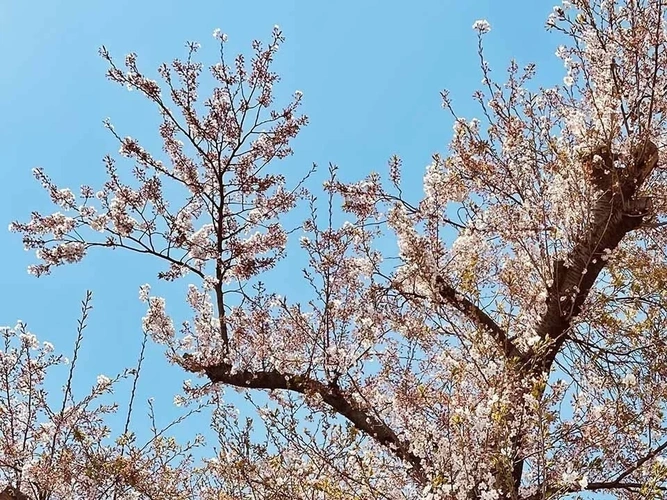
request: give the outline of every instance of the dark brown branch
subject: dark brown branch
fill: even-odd
[[[602,164],[592,168],[593,183],[606,189],[593,206],[590,227],[580,237],[568,256],[568,264],[561,260],[553,264],[553,285],[548,289],[547,310],[536,329],[540,338],[553,340],[542,356],[532,358],[537,362],[532,368],[535,373],[541,374],[549,372],[557,354],[565,341],[573,318],[578,315],[597,278],[605,266],[608,256],[628,233],[638,228],[651,208],[651,199],[636,197],[636,193],[655,166],[658,159],[658,148],[649,140],[636,149],[632,165],[620,170],[614,166],[614,158],[607,149],[601,149],[593,155],[603,157]]]
[[[643,488],[647,486],[647,484],[638,482],[626,482],[615,480],[616,481],[600,482],[593,482],[588,484],[585,489],[583,489],[576,487],[566,487],[554,489],[547,489],[547,493],[547,497],[544,497],[541,491],[533,494],[527,497],[522,497],[521,500],[541,500],[548,497],[550,494],[555,494],[578,493],[584,491],[620,490],[619,489],[631,491],[637,493]],[[653,485],[651,487],[659,491],[667,491],[667,486]]]
[[[589,227],[581,234],[567,257],[567,265],[562,259],[553,263],[553,284],[548,288],[547,309],[537,327],[537,333],[541,339],[550,341],[544,351],[538,354],[532,351],[527,354],[528,364],[521,368],[525,375],[541,377],[549,373],[558,353],[567,339],[568,332],[573,320],[581,311],[582,307],[599,275],[604,268],[609,255],[628,233],[638,228],[651,210],[651,199],[636,196],[638,191],[656,166],[658,159],[658,149],[651,141],[645,140],[634,151],[629,165],[622,169],[616,167],[615,162],[618,158],[608,146],[602,146],[583,159],[582,166],[590,181],[602,193],[592,207]],[[513,471],[514,486],[517,491],[523,474],[524,459],[517,459]],[[521,437],[519,435],[513,444],[516,451],[521,448]],[[623,475],[616,480],[622,481]]]
[[[562,495],[568,493],[580,493],[583,491],[592,491],[615,490],[621,489],[636,493],[639,493],[639,490],[647,485],[643,483],[633,482],[619,482],[613,481],[611,482],[597,482],[589,483],[585,489],[570,487],[550,490],[547,490],[545,497],[541,491],[520,499],[523,500],[541,500],[544,498],[549,498],[549,495],[558,494]],[[667,491],[667,487],[655,485],[653,487],[659,491]]]
[[[623,482],[613,481],[611,482],[599,482],[589,483],[586,489],[588,491],[592,491],[610,489],[628,489],[626,490],[641,489],[647,485],[643,483],[631,482]],[[655,485],[653,487],[661,491],[667,491],[667,487],[659,486]],[[570,492],[580,491],[581,490],[571,489]]]
[[[279,390],[287,390],[306,395],[318,394],[324,402],[352,423],[360,430],[381,444],[387,446],[399,458],[409,463],[412,467],[413,477],[423,484],[427,479],[422,464],[422,459],[411,452],[409,443],[401,439],[383,422],[356,403],[336,385],[326,384],[314,379],[302,375],[282,373],[276,370],[260,371],[254,371],[246,370],[233,372],[230,365],[222,364],[211,366],[202,366],[194,362],[191,357],[185,356],[183,364],[184,369],[193,372],[204,372],[212,383],[221,383],[248,389]]]
[[[481,309],[470,301],[458,293],[454,288],[447,284],[442,276],[438,275],[436,278],[436,283],[437,291],[441,298],[462,313],[476,325],[489,333],[495,341],[507,359],[523,359],[523,355],[508,337],[505,331],[487,314]]]
[[[636,470],[640,468],[646,462],[655,457],[661,452],[667,449],[667,440],[659,446],[648,453],[642,458],[638,460],[636,464],[626,470],[622,473],[616,478],[615,482],[619,482],[622,481]]]
[[[631,490],[629,491],[640,489],[647,485],[637,482],[627,482],[625,479],[647,462],[655,457],[667,448],[667,440],[660,445],[652,450],[630,467],[618,475],[614,480],[608,481],[590,482],[584,490],[590,491],[609,490],[618,489]],[[569,488],[547,488],[547,492],[557,493],[571,493],[581,491],[581,489],[571,487]],[[542,500],[541,487],[540,491],[528,497],[522,498],[522,500]],[[659,491],[667,491],[667,486],[652,485]]]
[[[0,500],[28,500],[28,496],[21,492],[17,489],[10,486],[7,486],[0,494]]]

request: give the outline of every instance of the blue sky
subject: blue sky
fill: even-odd
[[[119,61],[130,50],[138,54],[140,67],[153,76],[159,63],[186,55],[184,41],[201,41],[200,59],[208,66],[216,62],[218,48],[210,33],[217,27],[229,35],[229,50],[247,52],[252,38],[268,39],[273,24],[279,24],[288,40],[277,55],[276,67],[283,76],[276,93],[286,99],[297,88],[305,93],[303,110],[311,120],[294,145],[296,154],[278,167],[299,176],[315,161],[325,172],[328,161],[339,165],[342,178],[359,179],[373,170],[384,171],[388,157],[396,153],[404,159],[406,181],[417,191],[426,165],[434,152],[444,152],[451,135],[451,118],[440,106],[440,89],[449,88],[459,114],[470,118],[479,113],[470,96],[480,85],[476,35],[470,27],[477,18],[489,19],[493,31],[486,37],[487,55],[499,80],[512,56],[521,64],[537,62],[539,83],[557,85],[564,74],[554,52],[559,40],[543,28],[553,3],[531,0],[498,1],[490,0],[421,0],[417,2],[366,0],[328,2],[203,0],[187,3],[174,0],[116,0],[109,2],[74,0],[60,2],[8,0],[0,3],[0,57],[3,65],[0,86],[0,183],[6,191],[0,200],[0,325],[13,325],[17,319],[25,320],[40,339],[54,342],[58,351],[68,351],[73,343],[79,303],[88,288],[94,290],[94,307],[82,354],[79,387],[88,387],[99,373],[111,374],[133,363],[139,348],[144,307],[138,300],[138,286],[146,282],[157,285],[154,268],[148,260],[117,252],[93,252],[82,264],[56,269],[52,276],[36,279],[25,272],[35,256],[24,251],[18,235],[6,232],[10,220],[26,220],[32,210],[50,211],[49,199],[31,175],[31,168],[41,165],[58,185],[75,188],[84,182],[98,188],[104,180],[103,155],[117,152],[118,145],[101,123],[108,115],[121,135],[135,136],[153,151],[159,152],[155,110],[136,93],[130,93],[104,79],[105,65],[96,52],[104,44]],[[172,409],[171,401],[183,378],[180,370],[167,366],[158,348],[152,348],[139,396],[155,395],[167,418]],[[299,280],[283,280],[275,291],[288,296],[298,294]],[[168,305],[174,312],[187,313],[184,303],[171,300]],[[304,263],[297,259],[292,264],[296,276]],[[169,286],[176,298],[183,285]]]

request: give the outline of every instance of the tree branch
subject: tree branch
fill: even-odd
[[[532,372],[541,374],[548,373],[565,340],[573,318],[578,315],[597,278],[606,265],[608,256],[628,233],[638,228],[651,209],[651,199],[636,197],[637,192],[657,163],[659,149],[649,140],[636,150],[632,165],[620,170],[613,165],[614,157],[609,153],[605,153],[602,166],[592,173],[594,185],[606,188],[592,207],[591,224],[578,240],[568,255],[566,264],[562,259],[553,263],[553,284],[548,290],[547,309],[538,325],[537,333],[542,340],[553,339],[543,355],[537,356],[531,353],[533,363]]]
[[[537,333],[541,340],[550,340],[544,351],[538,354],[532,350],[525,356],[529,363],[521,368],[526,374],[541,377],[549,373],[557,355],[567,338],[567,333],[574,317],[578,315],[597,278],[606,265],[609,254],[616,248],[627,234],[640,226],[644,218],[651,210],[651,199],[638,197],[637,193],[658,162],[658,150],[653,142],[645,140],[633,152],[632,163],[623,169],[616,167],[615,161],[619,158],[611,152],[611,147],[602,146],[583,160],[583,167],[587,172],[589,181],[602,192],[592,207],[589,227],[580,236],[567,257],[567,265],[562,259],[553,263],[553,284],[548,288],[547,309],[537,327]],[[519,459],[515,461],[513,473],[514,484],[517,492],[523,475],[524,460]],[[518,435],[513,446],[519,450],[522,437]],[[623,476],[616,479],[619,484]]]
[[[447,284],[442,276],[438,275],[436,278],[436,283],[437,291],[441,298],[465,315],[469,319],[477,326],[490,333],[493,338],[507,359],[518,359],[522,360],[524,356],[508,337],[505,331],[487,314],[477,306],[457,292],[454,288]]]
[[[548,488],[546,491],[547,497],[544,496],[541,490],[526,497],[522,497],[521,500],[541,500],[544,498],[549,498],[549,495],[555,494],[578,493],[585,491],[615,490],[620,489],[636,492],[647,486],[647,484],[638,482],[624,482],[620,480],[612,480],[614,481],[591,482],[583,489],[579,487]],[[659,491],[667,491],[667,486],[652,485],[652,487]]]
[[[622,481],[631,474],[638,469],[645,463],[651,459],[655,457],[661,452],[667,449],[667,440],[659,446],[648,453],[642,458],[637,461],[633,466],[627,469],[613,481],[617,483]]]
[[[563,495],[569,493],[579,493],[586,491],[616,490],[621,489],[636,493],[643,487],[647,485],[642,483],[632,482],[599,482],[589,483],[585,489],[573,487],[569,487],[554,489],[550,489],[546,490],[546,497],[541,490],[526,497],[521,497],[521,500],[542,500],[545,498],[552,498],[548,495]],[[656,484],[655,488],[660,491],[667,491],[667,487],[657,486]]]
[[[352,423],[360,430],[381,444],[387,446],[397,457],[412,465],[412,476],[421,483],[426,482],[426,475],[423,469],[422,459],[410,451],[410,443],[401,439],[386,424],[364,409],[336,385],[323,383],[319,381],[302,375],[282,373],[276,370],[256,371],[244,370],[232,373],[231,365],[221,364],[210,366],[202,366],[195,362],[191,356],[186,355],[182,366],[189,372],[204,372],[212,383],[221,383],[247,389],[280,390],[287,390],[306,395],[318,394],[324,402]]]

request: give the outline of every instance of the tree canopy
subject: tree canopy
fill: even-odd
[[[620,499],[663,498],[667,489],[667,440],[664,408],[667,401],[667,250],[664,150],[667,138],[667,55],[666,6],[659,0],[563,0],[546,22],[563,41],[557,52],[565,67],[564,79],[547,88],[535,88],[535,66],[510,62],[506,81],[494,80],[484,54],[484,37],[492,28],[486,20],[476,21],[483,86],[474,95],[480,108],[478,118],[459,118],[445,90],[441,103],[457,119],[448,151],[434,154],[425,174],[391,156],[385,169],[353,182],[342,180],[333,164],[323,187],[312,182],[312,169],[301,174],[284,169],[280,160],[292,154],[291,142],[306,124],[300,91],[280,104],[272,62],[284,38],[277,26],[266,43],[253,41],[251,58],[226,53],[227,36],[216,30],[220,61],[207,69],[197,60],[200,44],[188,43],[187,58],[158,67],[159,84],[130,53],[120,65],[103,46],[109,80],[141,93],[158,109],[163,152],[150,151],[106,122],[119,144],[121,161],[106,155],[107,181],[99,187],[62,188],[41,169],[33,171],[57,208],[11,224],[38,258],[29,271],[41,277],[60,265],[79,263],[89,252],[127,251],[164,264],[157,279],[186,282],[191,319],[177,327],[166,300],[142,285],[144,340],[162,344],[168,361],[199,377],[198,384],[186,383],[178,402],[193,411],[213,407],[211,426],[219,437],[215,452],[198,461],[191,452],[203,442],[179,443],[153,424],[149,441],[139,442],[129,428],[109,430],[104,419],[116,406],[92,404],[119,380],[100,376],[88,397],[74,401],[69,390],[77,355],[71,362],[61,407],[50,406],[42,386],[47,369],[64,361],[21,325],[3,330],[0,469],[9,489],[31,498],[376,499],[538,500],[609,495]],[[297,241],[308,265],[291,273],[308,298],[298,301],[263,280],[281,260],[289,262],[288,241]],[[221,389],[232,386],[245,394],[254,414],[242,415],[222,397]],[[402,190],[402,178],[423,174],[423,196]],[[92,297],[84,300],[75,353],[82,337]],[[118,376],[138,382],[142,360]],[[206,98],[198,94],[204,74],[216,85]]]

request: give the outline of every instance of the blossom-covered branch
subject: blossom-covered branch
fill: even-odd
[[[410,451],[410,444],[402,440],[384,423],[354,400],[350,394],[346,394],[335,384],[324,384],[314,379],[301,375],[295,375],[274,370],[268,371],[254,371],[246,370],[239,372],[231,372],[231,366],[226,365],[199,366],[195,363],[189,362],[187,355],[184,366],[187,370],[195,372],[203,371],[210,380],[215,383],[222,383],[246,389],[281,390],[287,390],[310,396],[316,395],[339,414],[354,424],[356,428],[370,436],[393,451],[397,456],[411,464],[414,469],[415,476],[424,480],[425,475],[421,465],[421,459]]]
[[[442,299],[446,301],[471,319],[476,325],[489,332],[496,342],[501,350],[508,360],[522,360],[523,354],[516,347],[508,337],[505,331],[500,328],[495,321],[482,310],[457,292],[454,288],[446,284],[442,277],[439,274],[436,278],[436,284],[437,290]]]

